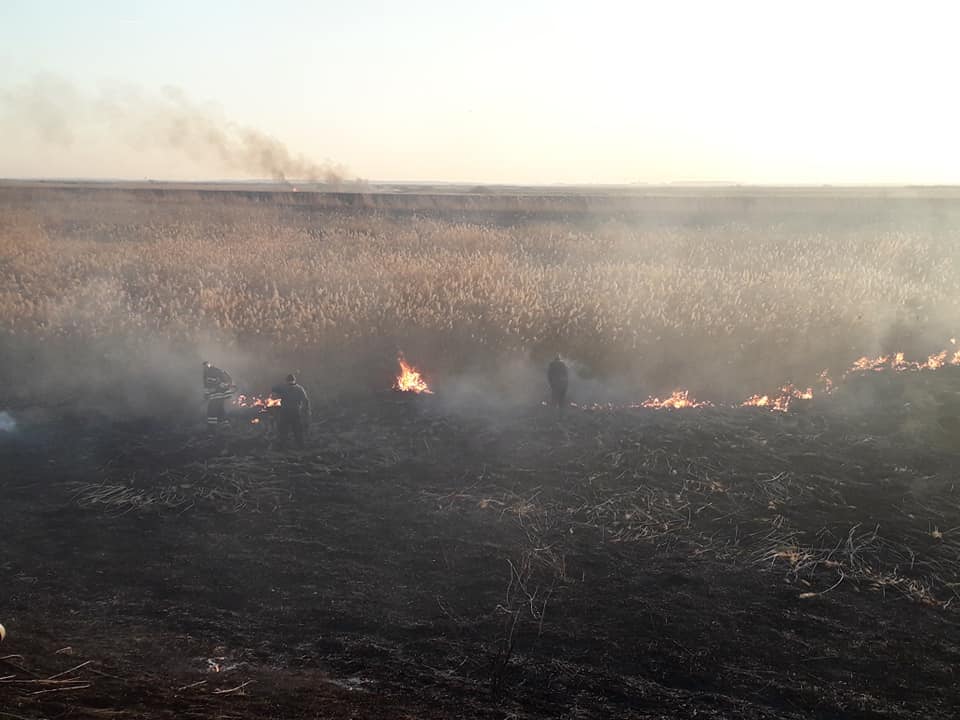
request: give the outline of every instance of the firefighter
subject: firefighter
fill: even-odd
[[[553,403],[557,408],[562,410],[566,404],[566,397],[568,386],[568,369],[566,364],[562,360],[558,353],[555,358],[548,366],[547,377],[551,390]]]
[[[282,400],[276,415],[279,447],[284,447],[291,430],[299,448],[304,448],[304,432],[310,418],[310,401],[304,388],[298,383],[295,375],[288,374],[285,385],[274,387],[274,393]]]
[[[225,401],[233,396],[235,387],[229,373],[213,365],[208,361],[203,361],[203,372],[204,397],[207,402],[207,423],[208,429],[213,429],[221,423],[226,422]]]

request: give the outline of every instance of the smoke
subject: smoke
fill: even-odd
[[[496,356],[495,361],[428,378],[435,393],[433,403],[448,413],[470,418],[478,415],[498,419],[520,412],[525,412],[551,402],[551,393],[547,378],[548,363],[553,354],[545,358],[535,354],[503,353]],[[619,404],[646,399],[652,390],[641,386],[635,378],[619,377],[600,378],[592,376],[587,366],[576,359],[560,354],[569,371],[569,386],[567,402],[585,406],[608,403]]]
[[[28,82],[0,92],[0,125],[9,139],[29,131],[42,145],[65,150],[105,139],[114,144],[118,139],[139,153],[174,153],[218,172],[224,171],[257,178],[268,177],[276,181],[296,180],[337,184],[351,179],[345,167],[328,161],[319,163],[291,151],[283,142],[261,131],[228,120],[213,106],[202,105],[194,101],[180,88],[166,85],[156,95],[134,87],[111,86],[94,95],[87,95],[64,78],[41,74]]]
[[[6,411],[0,411],[0,433],[13,433],[17,428],[17,424],[12,415]]]
[[[59,148],[72,146],[76,139],[72,126],[78,111],[86,102],[77,89],[64,79],[54,76],[43,75],[37,77],[31,82],[0,92],[0,119],[7,133],[18,134],[29,128],[43,142]]]

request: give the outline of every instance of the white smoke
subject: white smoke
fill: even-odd
[[[0,411],[0,433],[15,432],[17,428],[17,423],[11,414],[6,411]]]

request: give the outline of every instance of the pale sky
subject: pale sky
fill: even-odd
[[[213,116],[266,133],[312,161],[341,163],[354,175],[373,180],[540,183],[602,183],[710,181],[774,184],[805,183],[960,184],[959,8],[954,2],[758,1],[567,2],[563,0],[296,1],[0,0],[0,177],[116,177],[168,179],[251,177],[250,173],[131,137],[105,125],[89,105],[119,88],[153,99],[172,86]],[[19,104],[40,78],[44,87],[63,88],[59,96],[81,98],[85,109],[70,114],[69,140],[52,140]]]

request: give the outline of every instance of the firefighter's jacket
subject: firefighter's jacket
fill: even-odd
[[[208,400],[226,399],[232,397],[234,388],[232,378],[228,372],[214,366],[204,368],[203,374],[204,390],[204,397]]]

